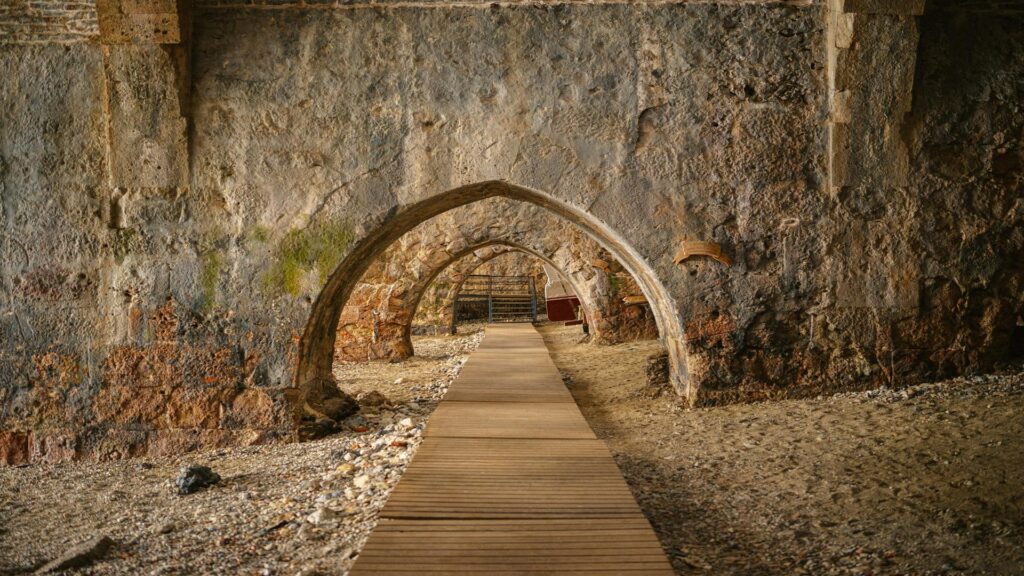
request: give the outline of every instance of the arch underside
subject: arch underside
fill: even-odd
[[[484,248],[495,246],[509,247],[509,251],[499,252],[480,258],[476,268],[501,255],[516,251],[524,253],[534,257],[555,269],[563,281],[570,285],[580,298],[582,307],[588,315],[593,314],[598,305],[590,298],[578,295],[586,293],[577,281],[568,274],[549,256],[536,251],[528,247],[519,245],[513,242],[495,240],[467,249],[466,253],[460,255],[454,258],[444,266],[438,269],[428,281],[427,286],[442,272],[456,262]],[[412,304],[412,315],[409,322],[405,327],[405,338],[411,338],[412,320],[426,290],[418,291]],[[462,279],[452,289],[456,295],[462,284]],[[451,305],[446,304],[446,308]]]
[[[314,303],[299,344],[295,383],[306,399],[306,403],[322,401],[329,387],[324,381],[333,382],[332,372],[337,324],[343,308],[353,289],[372,262],[390,245],[417,225],[452,209],[489,198],[500,197],[527,202],[544,208],[578,226],[619,261],[634,278],[650,304],[669,356],[672,380],[679,394],[692,403],[695,391],[690,388],[686,374],[682,326],[673,302],[654,271],[642,256],[617,233],[593,215],[542,192],[500,181],[489,181],[452,189],[390,211],[379,218],[378,224],[356,243],[330,276]]]
[[[517,253],[532,258],[531,254],[513,248],[497,249],[481,261],[464,264],[464,259],[452,264],[444,273],[449,281],[446,288],[436,287],[443,292],[439,296],[438,316],[435,324],[452,334],[456,333],[455,300],[462,288],[467,278],[471,275],[480,273],[480,269],[505,256]],[[561,282],[571,285],[565,271],[557,267],[550,266],[542,260],[537,260],[544,265],[545,278],[549,281],[554,275]],[[422,300],[436,283],[432,282],[421,298],[421,303],[414,315],[414,326],[422,308]],[[544,297],[544,286],[537,286],[538,297]]]
[[[444,221],[421,225],[387,248],[360,280],[343,308],[336,343],[337,361],[356,362],[380,359],[401,360],[413,354],[409,333],[420,302],[430,283],[457,261],[471,257],[484,258],[475,251],[494,246],[519,247],[521,252],[536,255],[549,262],[575,287],[591,318],[598,321],[595,328],[599,333],[609,305],[608,289],[610,283],[604,272],[593,265],[593,261],[610,258],[601,247],[567,221],[533,205],[528,205],[535,212],[519,209],[520,202],[495,203],[488,199],[486,209],[498,219],[514,223],[480,225],[474,228],[458,223],[473,216],[459,208],[436,218]],[[607,341],[615,340],[609,333]]]

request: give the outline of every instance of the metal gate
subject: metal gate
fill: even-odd
[[[456,323],[477,321],[496,322],[535,322],[537,315],[537,297],[534,279],[529,276],[505,276],[471,275],[466,278],[454,302],[454,319]]]

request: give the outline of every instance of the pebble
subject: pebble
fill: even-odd
[[[175,482],[177,489],[179,495],[187,495],[209,486],[216,484],[220,481],[220,476],[209,467],[201,465],[189,464],[182,468]]]
[[[320,508],[308,516],[307,520],[312,524],[316,525],[337,520],[347,515],[343,512],[326,507],[324,508]]]
[[[482,333],[456,338],[439,338],[424,345],[423,357],[448,359],[394,366],[395,370],[415,370],[421,402],[380,405],[352,422],[365,431],[346,426],[335,436],[299,444],[282,443],[210,451],[170,458],[150,459],[145,467],[135,460],[11,469],[18,501],[33,503],[57,489],[84,495],[59,516],[30,509],[18,513],[19,518],[34,517],[31,528],[19,519],[19,528],[0,532],[0,539],[17,551],[13,566],[33,567],[91,536],[87,530],[109,527],[111,539],[131,543],[123,553],[111,554],[89,569],[89,574],[254,574],[345,573],[377,521],[377,515],[405,469],[422,437],[423,423],[456,375],[460,359],[479,343]],[[177,497],[179,479],[191,492],[212,484],[223,475],[222,489],[202,491],[189,498]],[[346,366],[345,370],[361,370],[361,382],[373,382],[378,366]],[[376,380],[390,387],[393,377]],[[18,508],[16,503],[2,510],[5,514]],[[198,467],[197,457],[205,458],[207,466]],[[438,363],[453,370],[435,370]],[[320,550],[328,542],[330,551]]]

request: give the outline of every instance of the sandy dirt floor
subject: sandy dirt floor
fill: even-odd
[[[1024,374],[976,377],[896,391],[884,390],[814,399],[685,410],[669,395],[653,398],[645,393],[644,358],[659,347],[652,341],[609,346],[582,344],[578,329],[546,324],[541,330],[556,362],[594,431],[607,443],[680,574],[1024,574]]]
[[[425,422],[481,336],[478,330],[465,330],[457,337],[425,337],[413,339],[418,356],[403,363],[377,362],[335,366],[336,376],[350,394],[378,390],[391,401],[385,406],[364,406],[360,414],[344,422],[344,432],[316,442],[241,447],[188,454],[172,459],[141,459],[100,463],[74,463],[0,468],[0,575],[28,574],[45,562],[62,556],[70,547],[106,535],[116,544],[98,563],[67,574],[230,575],[345,575],[373,526],[380,509],[417,448]],[[175,493],[173,481],[185,463],[208,465],[223,478],[217,485],[183,497]]]
[[[605,346],[583,343],[579,329],[548,325],[540,327],[555,360],[592,427],[609,446],[679,574],[1024,574],[1024,374],[961,379],[899,391],[884,390],[814,399],[686,410],[669,394],[652,397],[644,382],[644,358],[659,347],[651,341]],[[27,573],[80,542],[108,534],[117,544],[102,560],[73,574],[221,574],[344,575],[376,521],[376,516],[416,448],[427,417],[480,337],[470,329],[455,337],[416,337],[417,357],[405,362],[338,365],[336,371],[347,392],[383,391],[390,404],[365,407],[362,414],[346,422],[346,431],[321,441],[209,451],[174,458],[0,468],[0,575]],[[209,465],[224,477],[218,485],[192,495],[176,496],[171,484],[181,466],[189,461]]]

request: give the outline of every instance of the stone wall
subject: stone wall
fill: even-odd
[[[1020,353],[1021,295],[1021,20],[1011,5],[973,2],[962,11],[948,1],[921,15],[920,2],[446,3],[298,3],[252,7],[201,1],[192,19],[174,3],[101,2],[95,26],[90,3],[7,2],[0,12],[0,369],[0,426],[6,461],[137,454],[178,433],[201,443],[241,442],[285,432],[303,415],[296,398],[330,368],[335,326],[352,284],[392,240],[438,210],[497,194],[529,199],[595,236],[648,295],[673,363],[673,381],[684,402],[699,404],[816,394],[990,369]],[[716,241],[734,261],[730,267],[708,259],[672,260],[683,240]],[[274,417],[237,423],[228,416],[242,397],[257,396]],[[147,400],[122,421],[114,399],[130,391]]]
[[[287,364],[288,340],[270,346],[268,334],[231,321],[231,308],[216,306],[217,289],[228,246],[215,213],[216,197],[191,187],[187,120],[189,100],[186,48],[175,43],[183,37],[164,25],[178,18],[152,11],[175,3],[104,4],[100,7],[123,20],[104,25],[91,2],[34,2],[5,4],[5,17],[15,11],[33,23],[16,36],[4,34],[0,49],[0,334],[0,462],[52,461],[76,458],[106,459],[145,454],[171,454],[202,447],[260,442],[293,435],[294,419],[288,386],[268,376],[268,354],[283,345],[277,364]],[[62,20],[87,22],[74,38],[55,33],[63,28]],[[147,21],[164,35],[143,34]],[[133,26],[138,33],[123,34],[118,25]]]
[[[5,0],[0,6],[0,45],[27,44],[64,44],[86,42],[99,36],[99,27],[95,3],[87,0]]]
[[[594,342],[600,344],[613,344],[648,339],[659,338],[659,332],[649,302],[633,302],[631,298],[644,296],[642,291],[632,276],[606,251],[600,251],[591,264],[601,272],[602,288],[607,293],[603,300],[606,304],[600,323],[604,329],[592,333]]]
[[[472,273],[476,274],[500,276],[530,276],[533,280],[536,289],[541,295],[546,279],[542,261],[531,255],[520,252],[512,252],[494,258],[484,263]]]
[[[906,126],[913,185],[909,193],[916,197],[916,222],[921,240],[918,305],[893,322],[885,344],[893,359],[895,377],[901,380],[932,379],[979,371],[1005,360],[1024,339],[1024,104],[1024,58],[1024,15],[975,12],[981,3],[969,3],[926,14],[921,20],[913,105]],[[866,204],[864,210],[883,211],[884,207]]]

